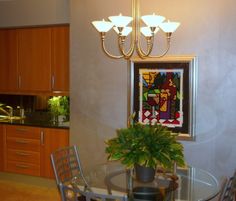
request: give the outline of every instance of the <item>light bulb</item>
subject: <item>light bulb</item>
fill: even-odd
[[[149,27],[158,27],[165,19],[165,17],[157,15],[156,16],[154,12],[153,15],[146,15],[141,17],[141,18],[145,24]]]
[[[151,37],[152,36],[152,32],[150,28],[151,27],[142,27],[141,26],[140,31],[145,37]],[[160,28],[156,28],[154,32],[155,35],[158,31],[159,29]]]
[[[164,22],[159,25],[159,26],[164,32],[168,33],[172,33],[179,27],[180,23],[178,22],[170,22],[169,20],[166,22]]]
[[[131,33],[132,29],[131,27],[124,27],[121,33],[121,36],[127,36]],[[117,27],[113,27],[113,28],[118,35],[119,33],[119,31]]]
[[[118,15],[120,16],[112,16],[108,17],[111,22],[117,27],[125,27],[131,22],[133,18],[128,16],[122,16],[122,14]]]
[[[104,19],[101,21],[94,21],[92,22],[93,26],[97,29],[98,32],[108,32],[113,26],[113,24],[111,22],[107,21],[105,21]]]

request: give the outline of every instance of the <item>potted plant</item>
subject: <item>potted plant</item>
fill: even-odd
[[[138,173],[140,168],[150,169],[153,173],[152,178],[149,178],[144,175],[143,181],[150,181],[154,179],[155,171],[157,167],[161,167],[167,169],[173,168],[174,161],[178,166],[183,166],[185,165],[183,149],[183,145],[179,142],[176,139],[177,134],[173,134],[168,128],[164,126],[159,124],[151,125],[146,125],[139,123],[135,123],[126,128],[122,128],[117,130],[117,136],[113,138],[106,141],[106,147],[105,151],[108,155],[108,160],[119,160],[128,168],[136,168],[136,174]],[[143,179],[138,176],[136,175],[137,179]]]
[[[69,97],[65,96],[53,96],[55,97],[51,97],[48,101],[49,110],[52,115],[53,119],[53,121],[58,122],[59,115],[63,117],[63,121],[67,121],[69,118]]]

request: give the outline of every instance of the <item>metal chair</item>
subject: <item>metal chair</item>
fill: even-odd
[[[236,191],[235,193],[236,187],[236,170],[234,174],[232,177],[230,177],[226,184],[224,188],[221,196],[220,197],[220,201],[235,201],[235,198],[236,194],[235,196]]]
[[[224,176],[224,177],[221,178],[221,182],[220,183],[221,185],[219,194],[217,195],[215,200],[220,201],[221,201],[224,195],[224,192],[227,185],[228,179],[228,178]]]
[[[71,201],[86,200],[85,196],[86,192],[90,189],[88,184],[83,174],[80,161],[78,149],[76,145],[68,147],[67,147],[56,150],[55,152],[51,154],[51,160],[56,180],[57,186],[59,190],[61,195],[62,201]],[[84,185],[78,185],[82,183]]]

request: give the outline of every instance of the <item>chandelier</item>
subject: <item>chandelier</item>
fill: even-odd
[[[93,21],[92,23],[98,32],[100,33],[102,48],[106,55],[111,58],[118,59],[122,58],[126,59],[130,59],[136,50],[138,56],[143,59],[146,58],[159,58],[164,56],[168,51],[170,47],[171,36],[173,32],[177,29],[180,23],[176,22],[165,21],[165,17],[155,14],[142,16],[141,18],[143,22],[146,26],[142,27],[141,26],[139,6],[139,0],[132,0],[132,17],[119,15],[120,16],[112,16],[108,17],[109,21],[101,20],[103,21]],[[118,36],[118,46],[120,55],[114,55],[108,52],[105,46],[105,41],[106,33],[113,28]],[[154,43],[154,36],[160,29],[164,32],[166,39],[166,47],[164,51],[159,55],[150,55],[153,49]],[[127,37],[131,32],[131,39],[130,46],[126,51],[125,44]],[[145,50],[142,49],[141,44],[141,34],[145,38],[146,46],[147,46]],[[132,20],[132,27],[128,26]]]

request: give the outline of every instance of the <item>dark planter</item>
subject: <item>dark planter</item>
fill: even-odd
[[[158,200],[158,196],[159,194],[157,189],[152,187],[135,187],[133,190],[133,196],[135,201],[135,199],[138,200],[152,201],[156,201]]]
[[[136,179],[139,181],[144,182],[152,182],[154,179],[155,173],[155,169],[153,168],[141,166],[137,164],[135,166]]]

